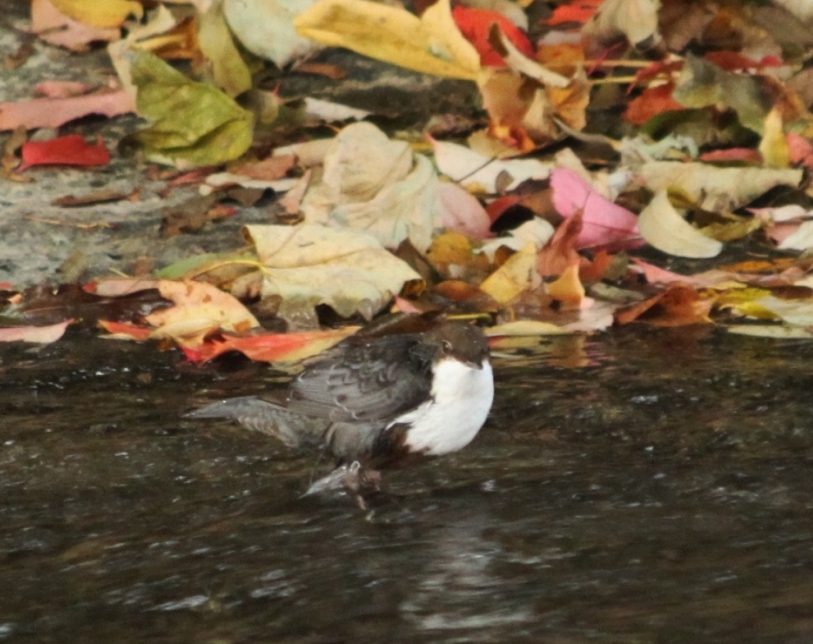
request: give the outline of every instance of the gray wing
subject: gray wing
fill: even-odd
[[[416,334],[404,334],[377,338],[359,346],[346,346],[333,353],[332,357],[314,363],[292,383],[288,403],[289,410],[308,416],[328,419],[335,422],[387,422],[427,398],[431,389],[431,368],[435,349],[421,342],[421,336]]]
[[[234,420],[248,429],[270,435],[280,440],[289,447],[299,447],[309,445],[322,445],[330,423],[321,418],[309,418],[293,413],[281,406],[254,396],[245,396],[219,401],[184,415],[187,418],[224,418]]]

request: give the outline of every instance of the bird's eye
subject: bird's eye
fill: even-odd
[[[446,351],[451,351],[452,347],[452,343],[451,342],[447,340],[443,340],[442,343],[443,349]]]

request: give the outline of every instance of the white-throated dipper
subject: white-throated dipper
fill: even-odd
[[[342,486],[354,489],[366,483],[377,482],[377,468],[391,464],[408,455],[444,455],[461,449],[472,441],[484,423],[492,405],[494,389],[487,339],[478,327],[460,322],[444,322],[430,331],[374,337],[355,336],[339,344],[307,367],[291,384],[285,406],[254,396],[234,398],[215,403],[186,415],[195,418],[231,418],[250,429],[275,436],[291,447],[313,446],[321,448],[336,459],[337,470],[310,486],[309,493]]]

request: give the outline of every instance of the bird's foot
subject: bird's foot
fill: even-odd
[[[378,490],[381,482],[381,474],[376,470],[363,467],[357,460],[352,463],[340,466],[327,475],[312,483],[303,496],[327,493],[340,490],[345,491],[353,497],[362,510],[367,510],[367,505],[362,495],[363,491]]]

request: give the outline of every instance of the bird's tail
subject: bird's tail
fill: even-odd
[[[315,419],[296,414],[277,404],[255,396],[246,396],[223,400],[209,405],[184,415],[185,418],[223,418],[235,420],[248,429],[272,436],[280,440],[289,447],[297,447],[320,444],[331,422],[321,419]]]

